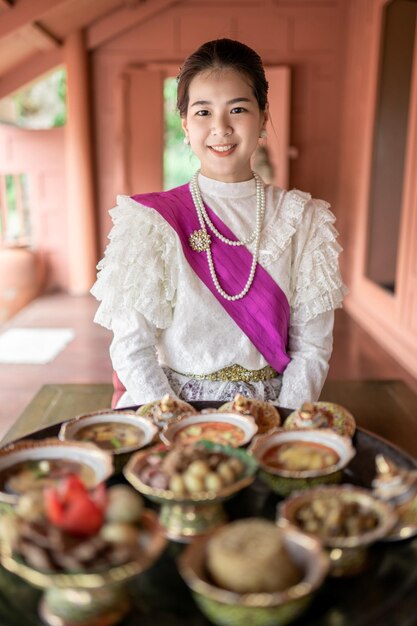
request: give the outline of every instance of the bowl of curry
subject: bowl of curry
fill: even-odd
[[[342,472],[351,460],[355,454],[350,438],[339,435],[333,431],[325,429],[309,429],[311,430],[290,431],[278,430],[270,434],[257,437],[250,448],[260,467],[260,478],[276,493],[285,496],[296,490],[308,489],[314,486],[329,483],[339,483],[342,479]]]
[[[132,453],[147,446],[153,442],[158,430],[157,426],[148,418],[140,416],[133,412],[105,410],[82,415],[62,424],[59,434],[59,439],[63,441],[72,441],[88,443],[92,443],[113,456],[116,471],[120,470]]]
[[[217,444],[235,447],[243,446],[250,442],[258,430],[257,425],[252,417],[240,415],[233,413],[220,413],[215,412],[209,413],[185,416],[165,426],[160,433],[160,437],[163,442],[168,445],[174,444],[185,445],[192,444],[202,440],[210,441]]]

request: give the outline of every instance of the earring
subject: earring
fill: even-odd
[[[263,129],[260,131],[259,138],[264,139],[268,138],[267,137],[267,131],[264,129]]]
[[[190,140],[188,136],[186,135],[183,140],[184,144],[186,145],[190,145]]]

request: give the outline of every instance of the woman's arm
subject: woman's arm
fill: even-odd
[[[342,306],[343,298],[347,291],[342,281],[339,269],[338,258],[342,249],[337,240],[338,234],[334,226],[335,218],[329,209],[329,205],[319,200],[309,200],[306,204],[293,241],[293,254],[291,270],[292,293],[290,302],[291,308],[288,342],[288,353],[291,359],[283,375],[283,382],[279,400],[281,406],[289,408],[297,408],[305,401],[317,401],[328,373],[328,363],[332,352],[333,342],[334,310]]]
[[[134,404],[141,404],[156,400],[168,393],[175,396],[169,384],[166,376],[159,363],[156,346],[158,334],[158,329],[136,310],[125,311],[114,314],[112,322],[113,339],[110,348],[110,355],[113,367]]]
[[[164,372],[159,363],[156,348],[159,333],[171,325],[175,299],[177,279],[177,241],[174,231],[155,210],[143,206],[125,196],[118,196],[118,206],[111,210],[113,225],[104,257],[98,265],[99,272],[91,293],[101,302],[93,321],[111,330],[114,336],[110,349],[110,354],[114,370],[125,387],[132,403],[138,404],[158,399],[167,393],[172,393]]]
[[[333,339],[334,310],[320,314],[306,322],[291,324],[289,334],[289,347],[288,351],[291,361],[284,371],[281,390],[278,402],[279,406],[296,409],[305,401],[317,401],[328,373],[328,362],[332,353]]]

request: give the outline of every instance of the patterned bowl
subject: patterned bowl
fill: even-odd
[[[320,428],[327,428],[333,430],[340,435],[352,438],[356,429],[356,422],[353,416],[347,409],[340,405],[330,402],[321,401],[313,403],[305,403],[297,410],[291,413],[286,419],[283,425],[284,430]]]
[[[294,619],[307,608],[314,594],[322,584],[328,572],[329,561],[319,542],[311,537],[292,528],[288,527],[282,530],[285,545],[295,562],[303,572],[303,578],[299,583],[281,592],[253,593],[240,594],[216,586],[208,579],[206,567],[206,551],[210,535],[206,535],[187,547],[178,562],[180,574],[191,590],[194,598],[201,611],[215,624],[222,626],[283,626]]]
[[[145,404],[139,407],[136,412],[140,416],[150,418],[158,427],[162,427],[174,420],[185,415],[192,414],[196,414],[197,410],[190,404],[182,400],[173,397],[167,394],[159,400]]]
[[[141,480],[140,475],[145,468],[149,467],[148,458],[155,455],[165,455],[171,448],[162,444],[141,452],[135,453],[125,467],[123,472],[126,478],[136,490],[153,501],[162,505],[159,514],[160,523],[165,529],[166,536],[172,540],[186,542],[224,523],[225,515],[221,503],[249,485],[254,481],[257,468],[256,460],[244,450],[216,444],[209,441],[198,442],[214,453],[219,452],[230,457],[236,457],[244,464],[245,468],[243,475],[233,483],[225,486],[218,491],[210,490],[180,497],[171,490],[152,487]]]
[[[264,434],[280,426],[281,424],[281,417],[277,408],[270,402],[245,397],[240,394],[236,394],[234,399],[220,406],[218,410],[222,413],[236,413],[241,415],[250,416],[254,418],[257,425],[259,434]]]
[[[203,439],[211,441],[223,445],[229,445],[235,447],[245,446],[254,436],[257,432],[258,428],[253,417],[230,413],[209,412],[209,413],[194,415],[189,415],[178,419],[165,426],[160,434],[161,440],[168,445],[178,443],[185,444]],[[216,432],[217,424],[220,430]],[[208,427],[211,432],[206,431]],[[188,431],[190,433],[187,438]],[[215,441],[212,437],[216,437]]]
[[[331,565],[330,574],[334,576],[350,576],[361,572],[367,565],[367,549],[372,544],[388,535],[397,521],[396,513],[391,505],[374,497],[371,491],[349,485],[319,487],[293,495],[277,506],[277,521],[279,525],[289,524],[318,539],[328,550]]]
[[[153,442],[158,432],[157,426],[148,418],[139,416],[135,412],[104,410],[81,415],[69,421],[62,424],[58,437],[63,441],[90,441],[82,438],[80,431],[88,426],[114,424],[120,427],[132,430],[138,434],[138,441],[131,445],[126,446],[120,445],[117,447],[113,446],[109,449],[104,442],[101,446],[100,441],[93,440],[92,443],[100,448],[104,449],[112,455],[116,471],[120,471],[132,453],[149,445]]]
[[[42,440],[23,440],[0,449],[0,502],[16,504],[21,494],[31,489],[44,487],[70,473],[77,473],[88,488],[93,488],[110,477],[113,472],[112,456],[91,443],[64,441],[54,438]]]
[[[292,492],[298,490],[309,489],[317,485],[329,483],[339,483],[342,479],[342,471],[355,455],[355,451],[349,438],[341,436],[330,430],[324,429],[308,429],[296,431],[277,430],[272,433],[257,437],[251,445],[249,451],[256,459],[260,467],[259,474],[261,479],[276,493],[282,496],[286,496]],[[308,444],[329,449],[334,453],[338,460],[333,464],[317,469],[304,469],[300,470],[279,468],[267,463],[265,458],[275,447],[293,442],[303,444]]]
[[[143,553],[127,563],[110,567],[106,571],[73,573],[68,572],[52,573],[43,572],[28,565],[20,559],[16,559],[4,542],[0,547],[0,562],[3,567],[38,588],[44,590],[39,606],[39,614],[43,622],[52,626],[74,624],[81,626],[103,625],[110,626],[119,622],[130,609],[130,599],[124,584],[130,579],[149,569],[162,553],[166,545],[166,539],[153,511],[146,509],[142,512],[140,542]]]

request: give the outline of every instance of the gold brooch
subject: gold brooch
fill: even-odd
[[[205,230],[201,229],[200,230],[196,230],[190,235],[189,240],[190,247],[195,251],[200,252],[208,250],[210,246],[211,240],[210,236]]]

